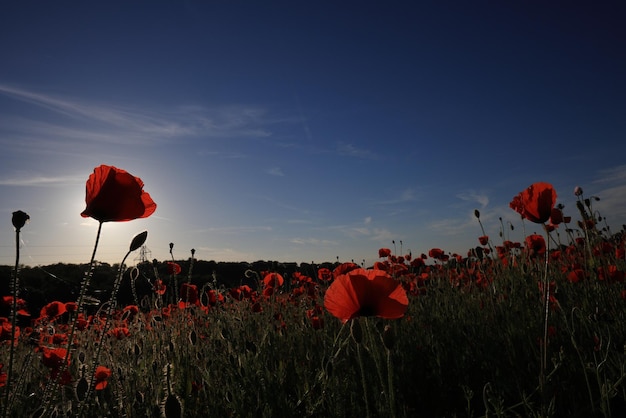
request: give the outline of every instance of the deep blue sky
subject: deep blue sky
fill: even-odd
[[[97,259],[119,263],[133,235],[147,228],[151,258],[167,259],[172,241],[176,258],[187,258],[192,247],[199,259],[223,261],[348,261],[375,260],[379,247],[391,247],[418,255],[434,247],[465,254],[482,233],[473,213],[475,208],[496,246],[501,218],[518,226],[507,238],[523,239],[520,217],[507,206],[513,196],[535,181],[552,182],[568,214],[575,216],[573,188],[580,184],[587,194],[601,197],[595,206],[616,231],[626,222],[626,7],[623,2],[374,1],[38,1],[4,2],[0,7],[0,217],[0,264],[14,263],[14,236],[10,213],[20,208],[33,218],[23,231],[22,262],[35,265],[57,262],[88,262],[98,223],[82,217],[85,181],[96,165],[112,164],[142,178],[159,208],[151,218],[104,226]],[[539,228],[526,224],[527,234]]]

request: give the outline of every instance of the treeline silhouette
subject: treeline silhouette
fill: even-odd
[[[279,272],[285,279],[285,286],[289,289],[292,273],[299,272],[315,278],[320,267],[332,269],[339,263],[328,263],[316,264],[272,261],[240,262],[223,262],[196,260],[175,260],[181,267],[181,273],[174,278],[168,272],[166,260],[140,263],[135,266],[125,266],[117,303],[122,306],[135,303],[131,285],[133,281],[138,300],[145,300],[154,294],[152,285],[158,277],[167,285],[170,295],[174,285],[189,281],[200,289],[207,284],[214,289],[226,289],[245,284],[256,290],[264,272]],[[19,281],[19,297],[25,300],[32,318],[37,318],[42,307],[53,301],[67,302],[77,300],[83,279],[88,272],[89,264],[72,264],[59,263],[45,266],[20,266],[18,273]],[[96,263],[87,293],[88,301],[108,302],[114,283],[119,274],[120,264]],[[11,295],[9,285],[14,266],[0,266],[0,296]],[[0,316],[8,317],[9,307],[0,303]]]

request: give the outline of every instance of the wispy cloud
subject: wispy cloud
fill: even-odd
[[[260,232],[267,232],[272,231],[272,227],[268,226],[241,226],[237,227],[212,227],[193,231],[199,233],[205,233],[209,232],[213,233],[234,234],[246,234]]]
[[[620,165],[618,166],[602,170],[598,173],[598,178],[593,183],[605,183],[626,182],[626,165]]]
[[[28,176],[30,177],[0,179],[0,186],[31,186],[35,187],[46,186],[58,186],[72,184],[78,184],[84,182],[84,177],[55,177],[33,176]]]
[[[272,167],[268,169],[267,168],[266,172],[271,175],[274,176],[284,176],[284,174],[281,168],[279,167]]]
[[[238,105],[208,107],[196,106],[180,106],[166,109],[150,108],[117,104],[107,104],[80,99],[68,99],[0,84],[0,96],[6,97],[34,105],[33,110],[40,109],[66,117],[55,118],[55,122],[48,122],[49,115],[34,112],[28,118],[12,116],[8,111],[3,112],[1,119],[3,130],[11,133],[12,138],[31,139],[46,137],[49,143],[51,139],[76,140],[83,142],[126,144],[130,141],[136,144],[150,144],[167,142],[187,138],[264,138],[272,135],[269,126],[276,122],[269,121],[266,110],[259,107]],[[6,145],[15,144],[14,140],[9,141],[5,140]]]
[[[489,203],[489,197],[484,193],[479,193],[472,190],[471,190],[457,194],[457,198],[458,198],[466,202],[475,202],[479,204],[481,209],[484,209]]]
[[[599,197],[600,201],[594,203],[594,209],[598,210],[607,220],[612,229],[616,230],[620,228],[622,224],[626,224],[626,165],[620,165],[618,166],[602,170],[598,173],[598,177],[593,183],[598,185],[601,189],[590,191],[585,190],[585,196],[595,195]]]
[[[375,153],[369,150],[357,147],[350,143],[339,142],[336,148],[336,152],[340,155],[348,156],[357,158],[366,159],[376,159],[379,157]]]
[[[313,238],[292,238],[290,241],[291,243],[299,245],[322,246],[335,246],[339,244],[337,241],[323,239]]]

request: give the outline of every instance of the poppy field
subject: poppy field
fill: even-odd
[[[19,244],[10,281],[10,291],[0,302],[8,314],[0,319],[0,410],[3,417],[434,417],[620,417],[626,415],[626,255],[624,230],[613,232],[593,205],[598,197],[586,197],[578,186],[574,191],[575,207],[556,205],[557,193],[549,183],[535,183],[513,197],[509,207],[520,215],[520,226],[532,225],[542,233],[527,234],[522,242],[509,241],[504,223],[497,238],[485,235],[479,211],[475,211],[477,230],[476,247],[457,255],[435,247],[422,255],[397,253],[395,246],[377,249],[379,260],[370,268],[349,262],[320,266],[308,265],[297,272],[247,270],[238,287],[198,281],[193,274],[194,251],[183,269],[177,260],[153,260],[149,276],[150,294],[138,294],[132,284],[137,270],[125,264],[126,258],[146,242],[148,230],[132,238],[107,300],[95,304],[88,295],[96,264],[100,232],[107,222],[125,222],[150,216],[157,208],[140,179],[116,167],[98,166],[86,182],[86,209],[80,214],[100,222],[92,256],[75,300],[53,300],[34,312],[20,295]],[[17,210],[12,218],[17,244],[30,215]],[[118,304],[121,284],[130,280],[133,304]]]

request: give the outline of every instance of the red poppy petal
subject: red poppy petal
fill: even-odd
[[[360,310],[360,303],[353,287],[353,284],[348,275],[341,275],[335,279],[335,280],[327,290],[324,299],[324,306],[332,315],[345,322],[353,317]]]

